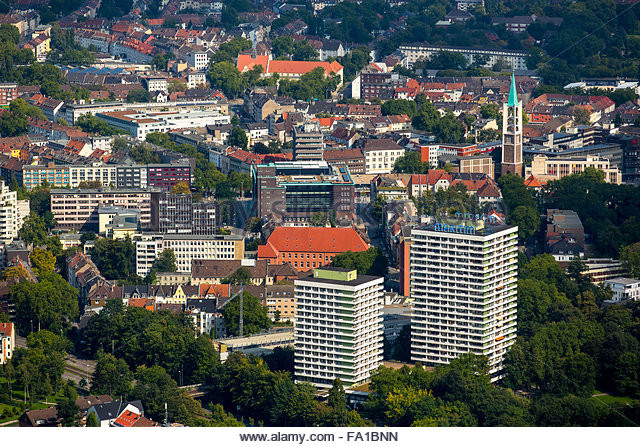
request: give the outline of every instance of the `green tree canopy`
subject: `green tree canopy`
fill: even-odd
[[[335,256],[332,261],[332,266],[350,269],[356,269],[360,275],[386,276],[388,269],[388,262],[382,251],[376,247],[370,247],[367,251],[355,252],[349,251]]]
[[[271,327],[271,321],[268,316],[268,308],[262,304],[260,300],[247,292],[243,292],[243,331],[245,336],[261,332]],[[238,296],[226,304],[222,312],[224,319],[227,333],[231,335],[239,335],[240,296]]]
[[[416,151],[405,151],[405,155],[396,159],[394,166],[394,172],[401,173],[421,174],[426,172],[428,167],[427,165],[421,161],[421,156],[420,152]]]

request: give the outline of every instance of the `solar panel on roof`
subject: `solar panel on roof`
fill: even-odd
[[[340,167],[342,168],[339,168],[340,172],[344,174],[345,172],[346,174],[346,171],[344,167]]]
[[[344,174],[342,175],[343,181],[347,182],[350,181],[349,176],[348,174]]]

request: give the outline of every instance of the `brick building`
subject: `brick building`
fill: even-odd
[[[306,271],[329,264],[335,255],[349,251],[356,252],[367,250],[370,246],[362,238],[354,228],[299,227],[278,227],[271,234],[264,245],[259,246],[257,256],[259,260],[268,260],[270,265],[280,265],[289,263],[299,271]]]

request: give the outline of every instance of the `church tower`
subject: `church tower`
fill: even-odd
[[[504,175],[508,174],[523,175],[522,168],[522,149],[523,133],[522,110],[522,103],[518,101],[514,74],[512,73],[511,85],[508,98],[508,102],[503,104],[502,154],[501,167],[501,174]]]

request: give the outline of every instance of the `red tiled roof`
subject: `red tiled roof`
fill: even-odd
[[[134,413],[129,410],[126,410],[115,419],[114,424],[121,427],[130,427],[134,425],[136,421],[140,418],[140,415]]]
[[[275,252],[304,252],[327,253],[345,252],[350,251],[357,252],[366,250],[370,247],[353,228],[298,227],[277,227],[269,237],[265,244],[258,247],[257,259],[266,258],[272,258]]]
[[[208,295],[213,295],[221,297],[230,297],[230,284],[200,284],[199,296],[204,297]]]
[[[6,336],[10,336],[12,333],[12,323],[8,322],[10,323],[0,323],[0,335]]]
[[[542,188],[544,184],[540,182],[534,175],[530,175],[524,182],[525,186],[535,188]]]
[[[310,72],[316,68],[320,67],[324,69],[327,76],[333,73],[338,73],[343,67],[337,62],[299,61],[277,60],[270,60],[268,55],[257,55],[254,57],[250,54],[241,54],[238,56],[237,69],[240,71],[250,70],[256,66],[261,65],[265,74],[277,73],[304,74]]]
[[[415,184],[419,184],[433,186],[440,180],[443,179],[451,182],[451,176],[443,169],[434,169],[428,171],[427,174],[413,174],[410,181],[412,185]]]

